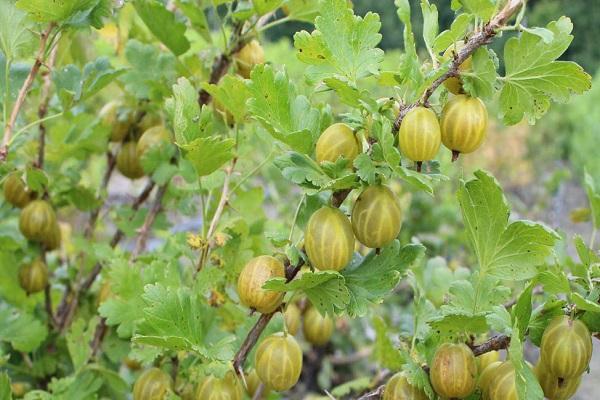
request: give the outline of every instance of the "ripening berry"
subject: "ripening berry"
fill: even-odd
[[[511,361],[504,361],[494,371],[494,378],[490,383],[487,390],[487,393],[489,400],[519,400],[518,394],[517,394],[515,369]]]
[[[34,197],[34,193],[28,189],[19,172],[13,172],[6,176],[3,186],[3,192],[5,200],[14,206],[20,208],[25,207]]]
[[[381,185],[374,185],[368,187],[360,194],[355,203],[352,211],[351,220],[353,231],[357,239],[366,246],[372,248],[381,248],[393,241],[398,235],[400,231],[402,220],[402,211],[397,197],[387,186]]]
[[[271,256],[264,255],[251,259],[244,267],[238,279],[238,294],[243,304],[262,313],[268,313],[272,312],[280,305],[283,298],[283,293],[264,289],[262,287],[267,280],[278,277],[285,278],[285,272],[284,265],[277,259]]]
[[[111,101],[102,108],[99,113],[102,125],[103,125],[111,130],[110,141],[115,142],[120,142],[125,139],[135,121],[135,116],[133,111],[121,106],[118,101]]]
[[[144,171],[140,162],[137,151],[137,146],[136,142],[125,142],[122,146],[117,155],[116,162],[117,169],[125,176],[133,180],[140,178],[144,176]]]
[[[352,226],[346,215],[336,208],[327,206],[324,206],[312,214],[307,225],[305,237],[304,241],[306,252],[312,266],[320,270],[331,270],[338,271],[344,269],[351,260],[355,244],[355,239],[352,230]]]
[[[303,329],[304,338],[309,342],[315,345],[323,345],[328,342],[332,335],[334,327],[334,322],[331,317],[321,315],[319,311],[314,307],[309,307],[304,314]]]
[[[38,293],[44,290],[48,283],[48,270],[46,265],[41,259],[36,259],[30,263],[22,265],[19,271],[19,283],[22,289],[28,294]]]
[[[294,386],[298,381],[302,368],[302,352],[300,347],[292,335],[286,334],[280,332],[267,337],[261,342],[256,351],[255,356],[255,368],[260,379],[267,387],[276,391],[282,391],[287,390]]]
[[[398,372],[390,378],[384,389],[383,396],[383,400],[428,400],[427,395],[421,390],[416,387],[411,385],[408,381],[406,373],[402,372]]]
[[[157,368],[150,368],[141,374],[136,381],[133,390],[133,400],[165,400],[169,391],[172,390],[172,382],[171,378],[168,374]]]
[[[460,77],[450,77],[444,81],[444,85],[451,93],[456,95],[462,93],[464,94]],[[454,58],[460,51],[465,45],[465,41],[459,41],[452,45],[444,52],[443,57],[446,61]],[[458,69],[459,73],[462,72],[469,71],[472,66],[472,58],[470,55],[466,60],[461,63]]]
[[[55,230],[57,225],[56,215],[54,210],[50,204],[44,200],[34,200],[27,205],[21,212],[19,220],[19,228],[23,235],[29,240],[44,243],[50,235],[56,234]]]
[[[409,111],[405,116],[402,121],[399,132],[399,143],[400,149],[405,156],[416,163],[419,170],[422,162],[432,160],[438,152],[441,142],[441,134],[439,122],[435,112],[428,108],[424,107],[416,107]]]
[[[500,360],[500,352],[498,351],[491,351],[480,355],[476,357],[476,361],[478,366],[478,371],[482,372],[487,366],[491,364]]]
[[[567,379],[579,377],[583,372],[587,370],[592,354],[592,341],[590,332],[585,324],[579,320],[573,320],[565,314],[554,318],[546,328],[543,334],[540,349],[540,355],[541,361],[547,368],[550,373],[558,378]]]
[[[343,157],[351,162],[355,159],[362,150],[362,145],[350,127],[343,123],[335,123],[327,128],[321,135],[318,140],[316,146],[316,158],[317,162],[321,163],[325,161],[335,162],[339,157]]]
[[[496,381],[496,373],[498,366],[502,365],[502,361],[494,361],[486,366],[484,369],[480,369],[480,373],[477,382],[477,387],[481,390],[482,396],[482,400],[489,400],[488,390],[492,382]]]
[[[437,394],[445,398],[463,398],[469,396],[475,389],[476,384],[477,368],[475,358],[470,348],[464,344],[457,344],[445,343],[438,348],[432,360],[430,373],[431,383]]]
[[[264,64],[265,60],[265,56],[264,51],[262,47],[258,41],[254,39],[248,43],[237,53],[235,57],[238,72],[243,78],[249,79],[251,72],[255,65]]]
[[[156,147],[160,147],[168,145],[171,141],[171,135],[168,129],[161,125],[152,127],[146,130],[139,139],[136,146],[137,155],[140,160],[143,157],[149,149]]]
[[[568,379],[561,379],[551,374],[546,366],[541,363],[541,361],[534,367],[534,372],[543,391],[546,398],[550,400],[568,400],[575,394],[581,382],[582,377],[580,376]]]
[[[295,335],[299,329],[300,323],[301,313],[299,307],[293,303],[289,303],[286,307],[284,314],[285,325],[287,330],[291,335]]]
[[[247,373],[245,377],[247,388],[246,392],[247,392],[250,398],[254,399],[254,396],[259,387],[262,383],[255,369],[253,369],[248,373]],[[266,399],[268,396],[270,391],[266,386],[263,390],[262,395],[259,399]]]
[[[221,379],[211,376],[204,379],[197,387],[195,397],[196,400],[242,400],[244,395],[242,386],[237,376],[231,370]]]
[[[442,143],[453,152],[453,161],[457,158],[460,153],[470,153],[478,149],[485,139],[487,132],[488,114],[485,105],[479,98],[471,97],[464,95],[457,95],[446,104],[442,112],[441,127]]]

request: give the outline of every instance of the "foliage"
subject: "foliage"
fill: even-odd
[[[392,13],[377,14],[380,4],[357,3],[354,11],[346,0],[174,1],[136,0],[117,8],[108,0],[65,0],[50,4],[45,0],[0,0],[0,82],[4,139],[0,152],[0,183],[12,173],[12,190],[24,191],[20,199],[43,199],[60,222],[43,231],[61,242],[57,249],[41,237],[29,242],[18,229],[21,211],[4,199],[0,204],[0,355],[0,398],[10,398],[9,383],[26,385],[29,399],[128,398],[143,369],[155,367],[174,378],[167,398],[186,398],[200,382],[249,373],[254,366],[255,349],[267,335],[289,335],[281,310],[291,303],[337,321],[330,345],[312,347],[303,339],[304,361],[303,384],[291,389],[294,396],[313,390],[351,399],[382,383],[368,375],[376,367],[404,372],[409,383],[436,400],[428,373],[435,350],[446,341],[469,344],[475,353],[505,349],[513,366],[519,399],[540,400],[544,394],[523,356],[527,340],[538,345],[551,318],[565,313],[584,322],[594,334],[600,331],[600,261],[593,235],[588,245],[581,236],[565,239],[557,228],[523,218],[493,173],[475,167],[472,176],[449,164],[450,152],[436,151],[436,160],[409,160],[399,149],[397,132],[404,116],[413,107],[430,107],[434,125],[451,96],[441,82],[457,75],[464,94],[480,98],[507,125],[538,122],[555,102],[563,103],[591,88],[591,77],[576,63],[561,59],[573,41],[571,20],[566,17],[524,27],[520,10],[492,0],[454,0],[450,9],[429,1],[395,0]],[[400,234],[373,250],[357,240],[350,263],[339,271],[313,266],[304,249],[304,231],[313,212],[327,205],[339,208],[338,217],[362,218],[352,213],[358,194],[370,186],[385,184],[388,204],[375,199],[362,226],[379,239],[391,230],[380,224],[403,219]],[[284,293],[283,305],[272,313],[249,315],[235,287],[245,263],[262,254],[280,259],[287,270],[266,282],[261,289]],[[323,131],[337,121],[348,125],[362,150],[351,160],[332,147],[333,160],[318,162],[314,149]],[[23,264],[46,262],[50,283],[39,293],[27,294],[19,282]],[[585,213],[595,233],[600,227],[600,185],[586,173],[582,183],[590,202]],[[267,62],[244,66],[236,54],[246,43],[257,38],[265,49]],[[271,29],[301,21],[291,45],[261,40]],[[472,67],[458,70],[459,60],[441,55],[464,39]],[[141,150],[138,139],[155,125],[165,127],[170,136]],[[114,163],[126,148],[128,166],[146,175],[127,181]],[[354,350],[359,361],[338,371],[339,355]],[[317,249],[340,250],[316,230]],[[501,52],[488,45],[501,33],[508,37]],[[383,52],[390,40],[403,43],[403,52]],[[501,32],[488,24],[508,9]],[[559,252],[567,241],[573,243],[577,259]],[[241,68],[253,69],[248,80],[239,75]],[[269,394],[271,399],[289,398],[286,392]],[[391,17],[400,30],[385,29]],[[269,361],[274,346],[259,358]],[[422,136],[414,136],[415,146],[424,145]],[[117,141],[111,133],[124,127]]]

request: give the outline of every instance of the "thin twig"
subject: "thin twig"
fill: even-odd
[[[70,302],[68,300],[67,291],[63,297],[63,301],[59,310],[59,328],[61,332],[68,326],[78,305],[80,295],[88,290],[92,285],[102,269],[102,264],[98,261],[94,266],[91,271],[79,287],[75,291]],[[141,205],[146,201],[155,185],[151,179],[132,204],[131,208],[134,212],[138,210]],[[121,229],[117,229],[110,242],[111,248],[114,248],[120,241],[124,237],[124,233]]]
[[[263,398],[264,390],[265,392],[265,387],[263,383],[260,383],[254,394],[252,398],[252,400],[260,400]]]
[[[101,319],[97,326],[95,331],[94,336],[90,345],[91,349],[90,359],[93,359],[96,355],[107,332],[107,326],[105,317]]]
[[[55,23],[50,23],[45,31],[41,33],[39,46],[34,63],[19,92],[8,121],[7,121],[0,151],[0,161],[5,161],[8,154],[8,146],[11,140],[15,124],[20,111],[25,101],[27,95],[35,79],[44,60],[48,38],[56,25]]]
[[[428,88],[417,102],[402,107],[398,116],[394,124],[394,130],[398,131],[403,118],[411,110],[415,107],[428,104],[429,99],[440,85],[450,77],[455,77],[459,75],[459,66],[480,47],[486,44],[490,43],[491,39],[495,36],[500,28],[504,26],[523,4],[523,0],[509,0],[505,7],[488,22],[481,30],[474,33],[466,42],[464,46],[456,54],[447,72],[438,77]]]
[[[50,98],[50,90],[52,82],[51,75],[56,59],[58,47],[57,46],[52,49],[47,64],[47,70],[43,76],[43,81],[44,81],[41,92],[41,100],[38,109],[38,117],[41,122],[39,124],[39,145],[37,165],[38,168],[43,169],[44,165],[45,155],[46,133],[46,126],[43,121],[47,115]]]
[[[131,255],[131,259],[135,261],[141,252],[145,249],[147,240],[152,226],[158,214],[162,208],[162,202],[163,198],[167,191],[168,184],[164,184],[158,188],[154,201],[150,210],[142,226],[139,231],[135,247]]]
[[[101,190],[106,189],[116,165],[116,158],[109,149],[107,152],[107,165],[101,184]],[[90,216],[84,232],[84,237],[88,240],[92,238],[95,228],[102,206],[100,205],[90,212]]]
[[[202,250],[196,271],[200,271],[203,267],[209,252],[210,241],[216,229],[218,223],[228,202],[231,176],[234,170],[237,159],[235,157],[232,161],[231,166],[227,168],[222,190],[218,205],[212,218],[206,236],[207,245]]]

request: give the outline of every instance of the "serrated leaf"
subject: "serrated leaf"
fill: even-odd
[[[137,40],[133,39],[128,41],[125,50],[125,56],[133,68],[131,68],[119,78],[125,85],[125,89],[139,99],[149,99],[160,101],[165,97],[170,94],[170,87],[174,83],[176,76],[175,68],[176,60],[175,56],[171,53],[161,51],[155,46],[148,44],[144,44]]]
[[[424,391],[429,399],[432,399],[436,396],[430,383],[429,375],[425,371],[422,366],[409,357],[405,357],[407,358],[407,362],[403,365],[402,370],[407,374],[407,378],[410,385],[415,387],[420,390]]]
[[[87,324],[84,319],[79,319],[72,324],[66,335],[67,346],[75,371],[79,372],[86,364],[91,355],[92,349],[90,345],[94,336],[97,326],[100,320],[98,316],[93,316]]]
[[[98,5],[99,0],[62,0],[58,1],[46,0],[19,0],[15,3],[17,7],[29,13],[34,20],[38,22],[64,22],[78,14],[89,13]]]
[[[542,37],[528,32],[523,32],[520,37],[513,37],[506,42],[504,52],[505,76],[502,80],[504,84],[500,96],[500,101],[504,122],[509,125],[519,123],[525,116],[531,123],[540,117],[549,109],[550,100],[565,103],[573,93],[581,94],[591,88],[591,78],[578,64],[568,61],[555,61],[567,49],[573,38],[571,33],[573,26],[570,19],[562,16],[558,21],[552,21],[546,28],[553,33],[554,37],[550,43],[546,43]]]
[[[191,0],[176,0],[177,7],[187,16],[191,23],[191,27],[197,31],[208,43],[212,43],[212,39],[209,25],[204,9],[198,6],[195,1]]]
[[[512,320],[511,315],[504,306],[500,305],[494,307],[492,311],[485,317],[490,328],[491,329],[499,333],[505,334],[510,336],[512,333]]]
[[[395,0],[394,4],[397,8],[397,15],[404,26],[403,34],[404,44],[404,53],[401,57],[398,75],[401,79],[400,85],[406,88],[407,92],[404,100],[408,102],[415,100],[419,94],[417,89],[423,84],[424,77],[421,68],[421,63],[417,53],[414,35],[412,29],[410,4],[409,0]]]
[[[247,113],[246,106],[246,102],[251,96],[250,91],[242,78],[238,76],[231,75],[227,75],[222,78],[218,85],[210,84],[203,85],[203,88],[212,95],[213,99],[217,101],[234,117],[235,121],[239,123],[245,118]]]
[[[298,52],[298,58],[303,62],[310,65],[305,72],[308,79],[314,82],[339,75],[346,78],[355,84],[358,79],[378,73],[380,64],[383,59],[383,51],[377,47],[382,37],[379,31],[381,24],[378,15],[370,12],[362,18],[354,15],[352,9],[348,8],[346,0],[324,0],[321,4],[321,15],[315,19],[315,30],[311,33],[304,31],[297,32],[294,36],[294,45]]]
[[[166,8],[163,3],[156,0],[135,0],[133,3],[137,13],[152,33],[168,48],[177,56],[184,54],[190,48],[190,44],[188,40],[185,36],[186,27],[184,23],[177,21],[175,15]]]
[[[460,8],[464,9],[467,13],[473,14],[480,18],[485,22],[489,21],[496,9],[496,0],[452,0],[452,8],[456,10],[456,9]]]
[[[309,299],[312,305],[316,307],[322,315],[335,315],[336,311],[345,309],[350,301],[350,294],[344,282],[344,277],[337,272],[329,271],[321,271],[317,272],[305,272],[299,277],[286,284],[285,278],[272,278],[263,285],[263,289],[279,291],[303,291]]]
[[[438,26],[438,12],[437,8],[435,4],[430,4],[428,0],[421,0],[421,8],[423,16],[423,37],[426,47],[433,58],[434,56],[434,52],[433,48],[435,39],[438,34],[439,27]]]
[[[9,342],[16,351],[29,352],[36,350],[45,339],[48,333],[46,326],[32,315],[18,311],[5,304],[0,304],[0,341]]]
[[[452,23],[450,29],[440,33],[436,38],[433,45],[433,49],[436,54],[444,51],[454,43],[464,38],[472,18],[472,14],[462,13],[457,16]]]
[[[485,47],[479,47],[472,56],[472,67],[470,72],[461,75],[464,90],[472,96],[487,99],[492,97],[494,93],[494,86],[496,79],[496,66],[491,56],[490,51]]]
[[[387,368],[393,371],[401,369],[406,360],[401,352],[394,346],[387,333],[388,332],[388,328],[384,320],[380,317],[373,317],[373,326],[376,335],[373,352],[373,357],[381,367]]]
[[[27,167],[25,177],[25,181],[28,187],[32,190],[36,192],[43,192],[48,185],[48,178],[46,174],[43,170],[37,168],[31,167]]]
[[[545,270],[536,275],[536,281],[543,285],[545,292],[549,294],[565,294],[570,292],[570,288],[568,278],[562,270]]]
[[[386,295],[395,288],[402,276],[415,261],[424,253],[423,245],[409,244],[401,247],[399,241],[395,240],[389,245],[382,249],[378,255],[374,249],[359,264],[350,266],[342,271],[350,296],[347,312],[352,318],[365,315],[369,306],[381,303]]]
[[[252,96],[248,102],[248,109],[253,117],[275,138],[288,145],[294,150],[304,153],[310,152],[314,141],[320,133],[320,114],[318,110],[312,107],[309,101],[305,96],[296,94],[296,88],[285,72],[276,72],[270,65],[257,65],[251,73],[251,80],[248,85]]]
[[[362,153],[355,158],[353,164],[356,169],[356,173],[362,180],[370,185],[372,185],[382,180],[385,180],[390,177],[392,171],[387,164],[376,164],[367,153]]]
[[[306,155],[295,152],[288,152],[274,160],[274,164],[281,170],[283,176],[292,182],[305,188],[315,190],[317,191],[328,183],[329,179],[316,162]]]
[[[313,23],[316,16],[319,15],[320,5],[320,0],[289,0],[285,2],[285,8],[289,11],[288,18],[295,20],[305,21],[306,22]]]
[[[571,298],[576,307],[583,310],[596,313],[600,313],[600,306],[597,302],[593,302],[585,298],[578,293],[573,293]]]
[[[235,146],[235,140],[231,138],[222,139],[221,137],[201,137],[187,144],[180,146],[184,151],[184,155],[194,166],[199,176],[206,176],[217,170],[234,156],[233,149]]]
[[[172,86],[173,97],[167,99],[166,106],[172,117],[176,143],[179,145],[185,145],[193,141],[198,138],[208,136],[210,128],[212,125],[212,119],[208,111],[201,111],[198,102],[198,92],[186,78],[183,77],[178,79],[176,84]]]
[[[491,175],[480,170],[475,172],[476,179],[462,183],[458,193],[458,198],[461,208],[467,234],[472,245],[479,264],[481,276],[488,274],[501,279],[510,280],[518,280],[529,279],[536,275],[537,271],[535,267],[543,263],[546,257],[550,254],[555,243],[559,238],[558,234],[546,226],[528,221],[516,221],[509,224],[508,220],[510,213],[509,208],[499,184]]]
[[[0,9],[3,11],[0,14],[0,50],[8,60],[14,60],[20,57],[27,48],[32,38],[30,31],[30,24],[26,19],[26,14],[15,7],[15,3],[10,0],[0,0]]]
[[[537,346],[540,346],[543,333],[550,321],[556,316],[565,314],[562,309],[566,304],[565,300],[561,300],[554,298],[556,299],[551,299],[534,310],[530,319],[528,335],[529,340]]]
[[[184,287],[178,289],[166,287],[160,284],[146,285],[143,297],[144,305],[144,318],[132,340],[139,343],[162,347],[176,351],[186,350],[195,352],[205,359],[223,361],[231,359],[234,354],[232,343],[235,339],[232,335],[224,334],[214,337],[209,336],[209,330],[216,317],[216,311],[200,300],[199,295]]]

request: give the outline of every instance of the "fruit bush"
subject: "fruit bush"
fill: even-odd
[[[1,99],[4,131],[0,154],[3,194],[0,215],[0,399],[248,399],[309,398],[316,392],[324,398],[387,399],[567,399],[574,395],[590,363],[593,337],[600,332],[600,256],[594,249],[595,233],[600,227],[600,194],[589,175],[584,178],[594,232],[588,245],[581,237],[562,238],[555,227],[513,217],[499,182],[486,170],[459,177],[461,161],[480,148],[496,110],[503,124],[536,123],[552,105],[591,89],[591,77],[574,62],[558,60],[572,42],[572,22],[565,16],[540,28],[525,25],[526,0],[452,0],[455,19],[445,31],[439,27],[437,5],[421,0],[419,8],[405,0],[394,1],[404,51],[392,63],[380,48],[380,19],[375,12],[356,17],[348,0],[138,0],[122,3],[105,0],[0,0]],[[262,37],[271,27],[299,20],[311,27],[294,34],[293,53],[302,68],[274,59]],[[422,13],[425,51],[418,53],[410,15]],[[437,202],[441,193],[453,191],[460,216]],[[535,366],[524,360],[526,342],[541,348]],[[508,36],[502,55],[487,46],[500,36]],[[575,244],[577,261],[560,251],[566,242]],[[421,231],[437,238],[424,241]]]

